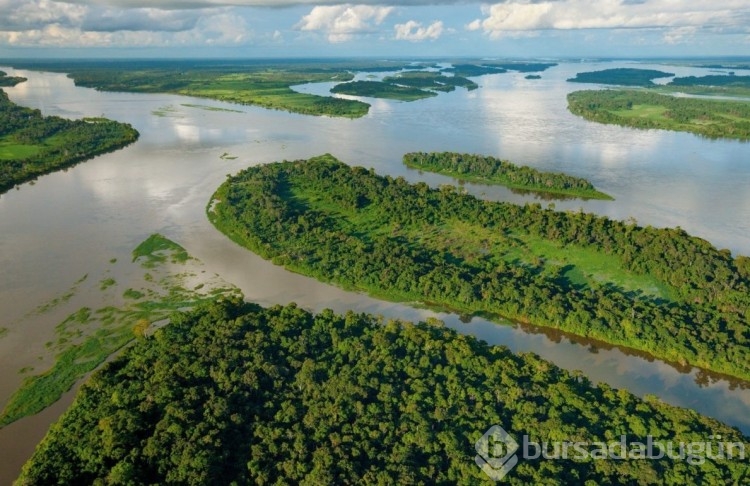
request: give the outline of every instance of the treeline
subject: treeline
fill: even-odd
[[[97,155],[116,150],[136,141],[139,135],[137,131],[128,124],[102,119],[96,121],[76,120],[69,120],[54,116],[44,117],[39,110],[21,107],[11,102],[6,93],[0,91],[0,140],[8,153],[0,163],[0,193],[8,191],[17,185],[34,179],[39,176],[62,168],[68,167]]]
[[[682,458],[644,459],[551,460],[522,458],[504,480],[509,484],[745,484],[749,470],[738,454],[750,445],[736,430],[699,414],[601,385],[593,386],[585,377],[562,370],[531,354],[515,355],[502,347],[492,347],[434,324],[382,321],[366,314],[337,315],[328,310],[315,315],[292,305],[264,309],[254,305],[223,301],[171,317],[171,324],[135,344],[97,373],[82,388],[72,406],[51,429],[23,470],[19,485],[56,484],[258,484],[493,484],[475,464],[475,444],[491,425],[502,425],[519,443],[523,434],[538,442],[618,443],[625,434],[628,446],[648,440],[674,443],[677,458],[679,442],[711,442],[712,451],[682,453]],[[718,443],[734,444],[723,449],[734,457],[720,458]]]
[[[350,82],[340,83],[334,86],[330,91],[335,94],[343,94],[353,96],[358,96],[393,99],[404,101],[412,101],[437,96],[437,93],[410,86],[401,86],[391,83],[376,81],[359,80]]]
[[[540,72],[557,65],[556,63],[518,62],[488,62],[481,64],[455,64],[449,68],[443,69],[443,72],[451,72],[458,76],[471,77],[475,77],[490,74],[496,74],[505,73],[509,71],[514,71],[523,73]]]
[[[711,86],[732,87],[736,86],[741,87],[750,88],[750,76],[722,75],[707,75],[698,77],[695,76],[681,77],[676,78],[667,85],[672,86]]]
[[[494,183],[503,185],[513,188],[576,196],[585,198],[602,199],[613,199],[609,196],[596,190],[592,184],[585,179],[572,176],[566,174],[540,171],[531,167],[516,165],[506,160],[502,160],[489,156],[448,152],[434,153],[415,152],[404,154],[403,163],[408,167],[448,175],[458,179],[486,183]]]
[[[431,189],[424,183],[411,185],[401,178],[381,177],[366,169],[349,167],[328,155],[309,160],[252,167],[227,180],[213,196],[219,201],[209,212],[209,218],[218,228],[239,243],[287,268],[350,288],[362,289],[393,300],[428,302],[468,313],[482,312],[567,331],[574,334],[640,350],[667,361],[693,365],[750,380],[750,258],[736,257],[680,230],[636,226],[585,213],[559,212],[543,209],[537,204],[520,205],[483,201],[450,188]],[[518,234],[528,239],[593,250],[618,258],[624,271],[652,276],[673,289],[673,298],[664,300],[630,292],[608,282],[575,285],[564,276],[566,262],[505,260],[503,254]],[[439,247],[422,237],[438,228],[450,228],[458,222],[498,237],[480,255],[469,258],[462,251],[462,229],[454,230],[453,246]]]
[[[745,140],[750,139],[750,103],[700,98],[683,98],[643,91],[615,90],[601,90],[597,91],[579,91],[567,94],[568,108],[574,114],[596,122],[640,128],[654,128],[695,133],[710,138],[731,138]],[[635,111],[639,106],[662,107],[663,111],[657,116],[650,115],[639,116],[639,112]]]
[[[388,76],[379,81],[360,80],[338,84],[331,89],[331,93],[393,99],[404,101],[412,101],[436,96],[436,91],[443,92],[453,92],[458,86],[471,90],[477,89],[479,85],[464,77],[456,75],[452,76],[446,76],[438,72],[420,71],[405,71],[392,76]]]
[[[7,73],[3,71],[0,71],[0,87],[12,87],[27,80],[27,78],[21,77],[11,76],[7,76]]]
[[[151,93],[162,93],[166,92],[217,100],[309,115],[357,118],[367,114],[369,105],[360,101],[301,93],[293,90],[291,86],[305,83],[350,80],[354,76],[345,70],[326,67],[288,65],[282,61],[277,65],[233,63],[216,64],[197,61],[184,66],[157,62],[129,70],[104,64],[81,67],[71,66],[68,70],[76,85],[108,91]]]
[[[654,86],[653,79],[675,76],[674,73],[648,69],[626,68],[613,68],[598,71],[577,73],[575,77],[567,80],[568,82],[587,83],[605,84],[631,86]]]
[[[456,87],[463,87],[470,91],[478,88],[477,84],[466,78],[458,75],[448,76],[435,72],[419,71],[406,71],[393,76],[384,77],[383,82],[387,83],[424,89],[448,92],[455,90]]]

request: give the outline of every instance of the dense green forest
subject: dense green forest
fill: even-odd
[[[601,90],[599,91],[579,91],[568,94],[568,107],[571,112],[592,121],[638,128],[654,128],[695,133],[710,138],[730,138],[744,140],[750,139],[750,102],[677,97],[645,91],[625,90]]]
[[[694,76],[682,77],[678,77],[671,81],[668,85],[677,86],[737,86],[746,88],[750,88],[750,76],[722,75],[708,75],[698,77]]]
[[[405,154],[403,158],[404,164],[408,167],[426,171],[440,173],[461,180],[492,184],[498,184],[513,188],[539,192],[572,196],[595,199],[613,199],[606,194],[597,191],[589,181],[561,173],[545,172],[526,166],[518,166],[506,160],[502,160],[489,156],[484,156],[472,154],[462,154],[449,152],[435,153],[414,152]]]
[[[402,101],[414,101],[431,97],[437,96],[437,93],[414,87],[402,86],[392,83],[388,83],[379,81],[359,80],[355,81],[342,83],[336,85],[330,90],[332,93],[367,97],[391,99]]]
[[[448,92],[453,91],[457,87],[463,87],[470,91],[478,88],[478,85],[472,81],[464,77],[456,75],[450,76],[435,72],[423,71],[405,71],[392,76],[384,77],[383,82],[424,89]]]
[[[451,72],[458,76],[469,77],[475,77],[490,74],[494,74],[505,73],[509,71],[513,71],[525,73],[536,72],[540,72],[557,65],[556,63],[518,62],[496,62],[489,61],[478,64],[473,64],[457,63],[441,71],[446,72]]]
[[[327,155],[305,161],[277,163],[250,168],[227,180],[215,194],[208,213],[212,222],[235,241],[286,268],[349,288],[365,290],[391,300],[425,302],[467,313],[499,315],[646,352],[656,357],[684,365],[688,364],[750,380],[750,257],[736,257],[677,229],[655,229],[579,212],[558,212],[533,204],[520,205],[480,200],[448,186],[433,190],[423,183],[413,185],[400,178],[382,177],[362,168],[352,168]]]
[[[97,155],[118,149],[136,141],[139,133],[129,125],[100,118],[84,120],[69,120],[54,116],[44,117],[39,110],[21,107],[11,102],[5,92],[0,91],[0,193],[6,192],[17,185],[34,179],[41,175],[73,165]]]
[[[566,80],[570,82],[633,86],[655,86],[653,79],[675,76],[674,73],[670,73],[656,70],[631,68],[613,68],[598,71],[577,73],[575,77]]]
[[[334,93],[350,95],[392,99],[404,101],[413,101],[430,97],[436,96],[435,91],[449,92],[461,87],[471,90],[478,88],[477,84],[466,78],[458,75],[446,76],[438,72],[426,71],[404,71],[391,76],[384,77],[382,81],[356,81],[337,84],[330,91]]]
[[[676,78],[665,86],[659,86],[660,90],[684,92],[691,94],[721,96],[750,97],[750,76],[722,75],[708,75],[698,77],[692,76]]]
[[[108,91],[138,92],[145,93],[166,92],[281,110],[303,114],[354,118],[364,116],[369,111],[369,104],[358,101],[295,92],[290,86],[314,82],[343,81],[353,77],[347,66],[339,63],[278,61],[179,60],[125,61],[114,63],[99,61],[74,61],[66,63],[58,63],[47,61],[14,61],[14,66],[69,73],[77,85]],[[403,63],[393,65],[398,69]]]
[[[693,133],[710,138],[732,138],[742,140],[750,140],[750,102],[706,99],[700,98],[682,98],[645,91],[615,90],[601,90],[599,91],[578,91],[568,94],[568,109],[574,114],[593,121],[637,128],[655,128]]]
[[[293,305],[264,308],[231,300],[205,305],[192,312],[173,315],[169,325],[142,339],[88,380],[65,415],[53,426],[24,469],[18,485],[59,484],[303,484],[493,484],[475,464],[475,444],[489,427],[498,423],[519,441],[524,434],[536,442],[556,441],[617,443],[624,434],[628,445],[649,440],[674,444],[694,442],[711,443],[712,453],[687,449],[682,459],[640,460],[522,459],[504,480],[509,484],[746,484],[750,473],[738,453],[750,444],[738,431],[699,414],[603,385],[595,386],[578,374],[566,372],[531,354],[515,355],[502,347],[492,347],[433,323],[386,322],[364,314],[337,315],[327,310],[315,315]],[[720,459],[717,434],[733,455]]]

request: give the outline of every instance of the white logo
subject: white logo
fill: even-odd
[[[519,444],[499,425],[494,425],[476,442],[475,449],[478,455],[474,457],[476,463],[488,477],[495,481],[499,481],[509,473],[518,462],[518,458],[515,454],[519,448]]]

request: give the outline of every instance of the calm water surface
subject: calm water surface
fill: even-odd
[[[376,168],[376,172],[439,185],[453,180],[404,168],[400,157],[407,151],[453,151],[489,154],[531,166],[585,177],[617,201],[555,201],[557,209],[578,209],[655,226],[678,226],[736,254],[750,254],[750,144],[733,141],[712,141],[688,134],[597,125],[568,114],[564,95],[575,90],[595,87],[564,82],[578,72],[628,64],[566,64],[544,71],[542,80],[525,80],[524,75],[512,73],[475,78],[481,87],[471,93],[463,90],[412,103],[371,100],[371,114],[358,120],[311,117],[170,95],[106,93],[76,87],[65,75],[1,69],[12,75],[27,76],[30,81],[6,90],[14,102],[64,117],[104,116],[134,124],[142,138],[130,147],[24,185],[0,198],[0,325],[10,330],[0,341],[0,403],[4,402],[23,379],[17,370],[36,364],[60,319],[56,316],[31,316],[35,307],[63,293],[86,272],[102,272],[112,258],[129,261],[131,250],[151,233],[160,232],[180,243],[212,272],[241,288],[247,299],[264,304],[295,302],[309,309],[357,310],[414,320],[436,315],[454,329],[521,352],[534,352],[567,369],[579,369],[594,381],[628,389],[638,395],[653,394],[670,403],[695,409],[750,432],[750,391],[731,381],[586,343],[574,343],[566,337],[536,333],[475,318],[466,324],[455,316],[372,299],[287,272],[236,246],[207,223],[204,210],[214,189],[230,174],[250,165],[330,153],[350,164]],[[0,430],[0,484],[9,483],[64,405]],[[468,184],[469,192],[487,199],[522,202],[538,200],[502,189]],[[708,70],[644,64],[681,75],[704,74]],[[298,90],[324,94],[331,84],[301,86]],[[193,104],[238,111],[212,111],[182,105]],[[230,161],[219,158],[224,152],[239,158]]]

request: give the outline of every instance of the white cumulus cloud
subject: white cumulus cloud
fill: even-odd
[[[309,14],[305,15],[295,27],[302,31],[319,31],[325,33],[330,42],[341,42],[349,40],[358,35],[377,32],[377,28],[392,11],[393,7],[357,5],[346,4],[335,6],[315,6]]]
[[[396,39],[417,42],[427,40],[434,40],[439,38],[442,34],[444,30],[444,26],[442,21],[436,21],[424,28],[421,23],[411,20],[402,24],[397,24],[394,26]]]
[[[123,9],[99,6],[87,6],[49,0],[0,0],[0,45],[12,46],[63,47],[106,47],[110,46],[129,47],[216,45],[221,46],[242,45],[253,36],[244,19],[227,8],[194,9],[188,10],[166,10],[155,8],[135,8]]]
[[[644,0],[636,2],[627,0],[598,0],[594,2],[587,0],[568,0],[532,2],[525,0],[508,0],[507,2],[483,6],[482,11],[485,16],[466,25],[467,30],[481,30],[493,37],[500,37],[510,32],[536,30],[606,29],[659,28],[708,27],[725,26],[750,28],[750,3],[746,0],[715,0],[708,2],[701,0]]]

